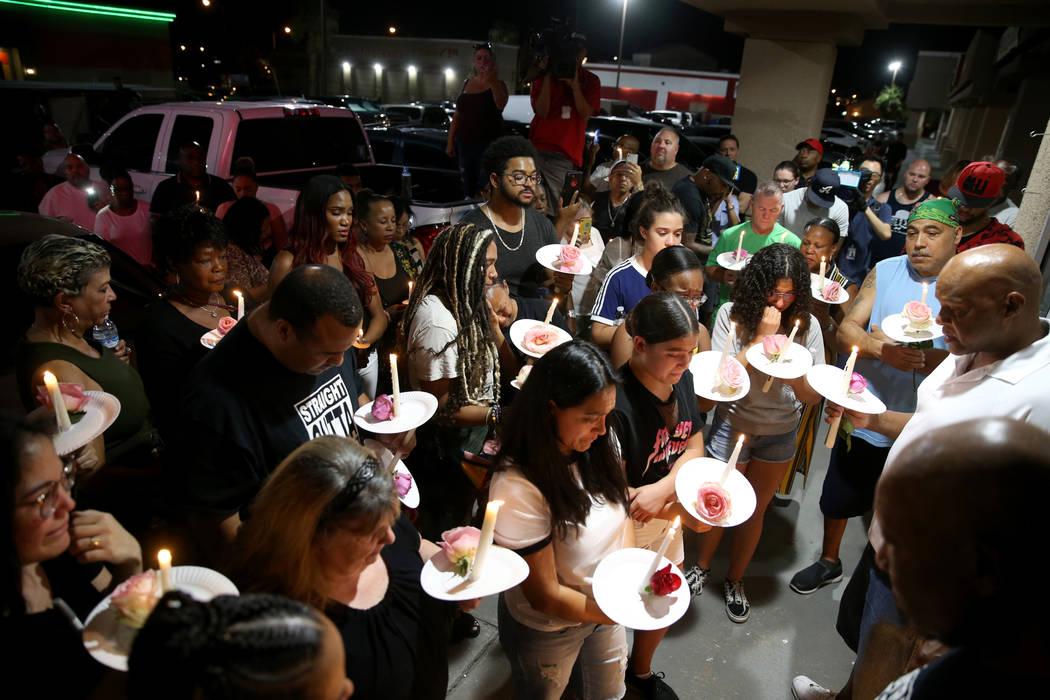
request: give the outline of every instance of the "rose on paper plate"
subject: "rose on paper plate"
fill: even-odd
[[[829,280],[825,281],[823,290],[821,291],[821,295],[824,300],[833,301],[837,299],[841,290],[841,285],[834,281]]]
[[[224,336],[236,325],[238,321],[232,317],[228,316],[219,319],[219,321],[216,329],[220,335]]]
[[[410,474],[404,472],[396,471],[394,475],[395,486],[397,490],[399,497],[403,498],[411,489],[412,477]]]
[[[705,482],[699,487],[696,509],[699,514],[706,520],[713,522],[721,521],[728,517],[731,511],[731,502],[728,492],[717,482]]]
[[[929,327],[933,322],[933,316],[931,308],[922,302],[913,301],[905,304],[902,314],[912,328],[919,329],[923,329]]]
[[[853,372],[850,379],[848,390],[848,394],[853,395],[861,395],[868,386],[866,379],[861,375],[859,373]]]
[[[83,413],[90,398],[85,393],[83,384],[75,383],[58,383],[59,390],[68,413]],[[36,388],[36,397],[39,403],[53,411],[53,407],[51,394],[45,386],[41,385]]]
[[[779,360],[781,356],[787,349],[789,344],[787,336],[779,333],[774,335],[769,335],[764,337],[762,343],[763,349],[770,361],[775,362]]]
[[[582,264],[580,258],[582,251],[574,246],[562,245],[558,257],[558,267],[568,272],[579,272],[582,268]]]
[[[161,596],[160,587],[156,571],[148,570],[129,578],[118,586],[110,596],[110,603],[116,611],[118,621],[125,625],[136,629],[141,628],[157,603]]]
[[[739,262],[745,260],[750,257],[750,253],[742,248],[738,251],[733,252],[735,262]]]
[[[559,335],[553,326],[548,326],[541,324],[526,331],[522,340],[523,347],[530,352],[538,354],[544,354],[555,347],[559,344]]]
[[[716,386],[716,390],[723,394],[728,395],[735,393],[743,386],[746,378],[746,370],[740,362],[732,357],[727,357],[725,361],[719,366],[718,375],[718,386]]]
[[[650,583],[645,590],[649,593],[660,596],[667,595],[679,589],[682,583],[681,577],[671,571],[672,565],[669,564],[663,568],[656,571],[650,579]]]
[[[439,544],[452,564],[457,574],[465,577],[469,571],[480,540],[480,530],[470,526],[463,526],[446,531],[442,533],[442,540]]]
[[[371,410],[371,414],[374,419],[378,421],[385,421],[390,419],[393,414],[393,401],[389,395],[384,394],[377,396],[373,403]]]

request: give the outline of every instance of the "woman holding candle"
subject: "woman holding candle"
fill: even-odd
[[[440,549],[421,537],[401,513],[390,464],[380,464],[373,452],[349,439],[322,436],[305,444],[289,455],[269,478],[252,505],[252,517],[245,522],[238,533],[231,573],[241,592],[277,593],[324,610],[340,632],[346,649],[346,672],[353,680],[360,698],[445,698],[447,682],[447,619],[452,607],[425,594],[419,584],[423,563]]]
[[[615,408],[609,417],[609,424],[619,443],[631,496],[630,510],[637,547],[656,550],[675,516],[681,516],[697,532],[711,529],[688,515],[677,502],[675,483],[678,468],[687,461],[705,456],[702,431],[705,422],[693,386],[693,377],[688,367],[701,336],[695,308],[674,292],[658,291],[641,300],[627,317],[624,327],[632,342],[633,350],[629,361],[621,368],[622,384],[617,388]],[[658,630],[636,631],[626,681],[646,697],[671,697],[667,684],[651,672],[650,664],[656,649],[666,632],[666,628]],[[684,562],[683,537],[678,527],[665,555],[680,568]]]
[[[824,364],[824,348],[818,320],[813,316],[809,266],[801,253],[790,245],[777,243],[758,250],[733,287],[731,303],[722,306],[716,316],[712,341],[713,348],[721,351],[728,342],[731,353],[748,369],[753,390],[745,397],[731,404],[718,404],[708,446],[710,456],[727,462],[740,433],[746,435],[736,467],[745,475],[755,491],[757,503],[755,511],[750,519],[736,528],[724,590],[727,614],[733,622],[744,623],[750,616],[750,605],[745,594],[742,579],[761,536],[764,513],[791,462],[796,450],[796,436],[803,404],[819,403],[821,396],[809,386],[804,377],[792,380],[775,379],[768,393],[754,390],[766,382],[767,376],[750,367],[745,354],[749,347],[762,344],[764,337],[778,334],[789,335],[797,320],[800,326],[793,341],[809,350],[815,364]],[[710,563],[721,539],[723,528],[715,528],[701,536],[697,567],[687,573],[697,585],[691,586],[698,595],[710,574]],[[730,337],[730,326],[734,321],[735,333]]]
[[[510,661],[515,697],[542,700],[558,700],[568,685],[574,668],[579,666],[582,688],[573,688],[580,699],[623,697],[626,633],[600,610],[591,592],[591,578],[600,560],[634,541],[627,520],[628,488],[614,442],[604,423],[615,405],[618,377],[603,353],[590,343],[574,340],[552,350],[538,360],[513,407],[504,429],[497,471],[490,484],[490,497],[504,501],[496,524],[495,543],[517,551],[529,564],[530,573],[524,582],[499,597],[499,632],[501,644]]]
[[[109,514],[90,510],[76,511],[71,492],[77,477],[76,460],[57,456],[50,437],[55,425],[50,421],[27,420],[0,415],[0,488],[5,509],[2,519],[7,534],[2,538],[4,567],[0,613],[0,635],[8,641],[5,650],[5,667],[17,671],[11,680],[38,683],[45,679],[48,697],[86,697],[101,679],[103,668],[87,655],[78,626],[103,596],[125,578],[141,570],[142,555],[137,541]]]
[[[192,207],[182,207],[157,220],[154,233],[155,264],[173,280],[165,297],[154,302],[136,335],[139,368],[153,409],[157,426],[163,436],[168,436],[179,417],[183,393],[187,387],[186,379],[193,368],[209,351],[201,342],[201,336],[219,325],[220,320],[236,314],[236,306],[228,306],[221,295],[226,283],[227,239],[223,223],[211,213]]]

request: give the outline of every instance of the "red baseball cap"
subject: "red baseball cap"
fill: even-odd
[[[805,147],[816,151],[822,155],[824,154],[824,150],[823,146],[819,140],[814,138],[812,138],[801,142],[796,146],[796,150],[799,150]]]
[[[950,197],[958,199],[963,206],[978,208],[986,207],[992,205],[998,197],[1004,184],[1006,175],[1004,171],[993,163],[986,161],[979,161],[968,164],[961,172],[955,184],[950,188],[948,193]]]

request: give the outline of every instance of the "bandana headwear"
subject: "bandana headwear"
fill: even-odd
[[[931,220],[954,227],[959,225],[957,214],[958,200],[943,198],[927,199],[916,206],[912,211],[908,219],[909,224],[918,220]]]

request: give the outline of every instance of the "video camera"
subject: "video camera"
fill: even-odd
[[[867,186],[871,181],[873,173],[870,169],[862,167],[857,170],[849,169],[849,161],[837,164],[835,169],[840,181],[840,185],[835,194],[846,203],[852,213],[855,208],[862,208],[866,202],[861,200],[860,190]],[[845,168],[839,168],[844,164]]]
[[[528,46],[531,66],[538,65],[545,56],[548,60],[546,70],[548,74],[557,79],[572,79],[576,72],[576,62],[581,47],[586,43],[582,36],[571,31],[568,20],[552,18],[550,26],[542,31],[528,36]]]

